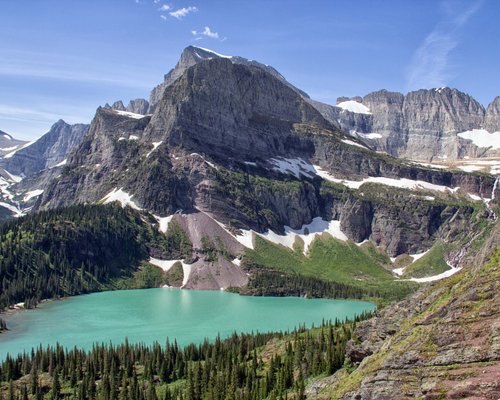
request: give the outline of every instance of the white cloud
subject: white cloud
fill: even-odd
[[[159,11],[166,11],[170,10],[171,7],[169,5],[165,4],[163,5],[159,8]]]
[[[164,15],[160,15],[160,18],[164,19],[162,20],[167,20],[167,17]]]
[[[181,19],[187,15],[192,12],[196,12],[198,11],[197,7],[193,6],[189,6],[188,8],[184,7],[177,10],[169,13],[171,16],[180,20]]]
[[[158,4],[160,1],[161,0],[153,0],[154,4]]]
[[[459,30],[473,15],[479,8],[482,1],[474,2],[471,6],[469,2],[467,7],[457,7],[457,3],[453,1],[453,8],[448,1],[443,1],[442,6],[445,12],[445,16],[426,37],[414,53],[411,63],[408,70],[407,85],[409,90],[447,86],[449,81],[454,77],[449,64],[449,56],[452,51],[459,43]]]
[[[193,30],[191,31],[192,35],[197,36],[201,35],[212,38],[217,39],[219,38],[219,36],[218,32],[214,32],[207,26],[205,26],[203,31],[199,32],[195,30]]]

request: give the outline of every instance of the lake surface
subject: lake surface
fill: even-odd
[[[373,304],[361,301],[265,297],[247,297],[225,292],[209,291],[193,291],[173,289],[148,289],[105,292],[74,297],[61,301],[53,301],[45,303],[35,310],[28,310],[9,316],[3,316],[10,331],[0,334],[0,359],[4,359],[7,353],[14,354],[30,350],[40,344],[44,346],[59,343],[67,347],[75,346],[90,349],[94,342],[101,342],[119,344],[126,338],[132,343],[143,342],[149,345],[155,341],[164,344],[168,336],[170,341],[177,340],[181,346],[192,342],[199,343],[206,338],[213,339],[219,334],[224,338],[235,332],[242,333],[291,330],[301,324],[320,324],[323,318],[327,320],[344,319],[375,308]]]

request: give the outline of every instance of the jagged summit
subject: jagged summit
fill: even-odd
[[[218,58],[222,58],[230,60],[234,64],[239,64],[256,67],[264,70],[280,80],[301,95],[307,98],[309,97],[306,93],[291,84],[274,68],[265,64],[239,56],[230,56],[224,55],[212,50],[195,46],[188,46],[183,51],[176,66],[165,75],[163,82],[151,91],[149,103],[150,105],[148,112],[152,113],[159,101],[165,89],[181,76],[187,69],[196,64],[201,62]]]

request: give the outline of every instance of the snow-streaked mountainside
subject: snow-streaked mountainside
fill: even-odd
[[[361,115],[373,119],[378,107],[363,104],[357,99],[344,99],[339,107],[319,105],[287,82],[271,67],[239,57],[225,56],[190,45],[182,54],[179,63],[165,78],[165,82],[154,90],[146,111],[146,101],[132,100],[126,108],[121,101],[98,109],[88,131],[73,149],[58,160],[59,170],[40,184],[25,188],[23,199],[37,199],[35,209],[49,209],[77,203],[114,202],[153,214],[158,221],[176,220],[199,249],[203,247],[200,231],[215,241],[215,230],[223,239],[224,247],[233,249],[230,254],[239,257],[256,246],[256,240],[266,240],[289,249],[302,242],[302,252],[306,258],[314,240],[324,234],[337,240],[358,244],[372,242],[393,258],[403,254],[417,254],[429,250],[437,241],[446,240],[457,230],[466,229],[467,221],[478,207],[484,209],[484,218],[495,219],[496,215],[489,205],[497,189],[494,176],[478,174],[403,161],[371,150],[370,140],[378,140],[383,134],[376,131],[366,133],[362,136],[342,131],[325,110],[336,110],[339,116]],[[183,286],[190,288],[216,289],[244,284],[246,275],[237,261],[219,258],[208,263],[200,256]],[[173,265],[170,261],[152,257],[164,266]],[[214,265],[226,271],[221,278],[215,272]]]
[[[273,67],[237,56],[226,56],[201,47],[190,46],[184,50],[178,63],[165,77],[164,82],[152,91],[150,100],[132,99],[126,108],[121,100],[99,108],[90,126],[65,124],[62,120],[40,139],[3,160],[5,168],[24,180],[17,182],[6,176],[3,187],[4,201],[17,216],[34,204],[37,210],[80,203],[116,201],[140,211],[152,213],[159,220],[171,219],[174,214],[187,217],[186,229],[191,236],[200,229],[198,220],[190,215],[202,215],[208,226],[224,228],[226,246],[252,249],[257,236],[292,249],[296,240],[304,243],[303,251],[306,255],[312,240],[323,232],[337,239],[361,243],[370,240],[393,257],[406,253],[414,254],[429,250],[436,240],[441,240],[464,223],[476,207],[484,207],[486,217],[497,218],[490,205],[498,189],[494,175],[473,174],[475,164],[455,170],[448,165],[422,164],[399,160],[371,150],[390,136],[374,124],[383,111],[375,95],[352,99],[342,98],[335,107],[316,102],[289,83]],[[341,130],[347,122],[362,125],[364,132]],[[403,96],[383,92],[386,98],[403,99],[402,108],[412,113]],[[460,95],[446,88],[433,92],[433,96]],[[200,263],[203,274],[210,274],[210,269]],[[411,92],[406,98],[416,97]],[[404,143],[401,137],[395,143]]]
[[[373,318],[356,324],[355,336],[330,352],[313,352],[312,363],[339,364],[335,374],[308,377],[307,399],[394,398],[394,393],[403,398],[498,398],[498,325],[498,272],[500,237],[500,128],[500,96],[485,110],[476,100],[452,88],[413,91],[405,95],[382,90],[363,97],[340,98],[336,106],[314,101],[271,67],[242,57],[224,55],[192,45],[184,50],[177,64],[151,93],[150,100],[134,99],[126,107],[121,100],[98,108],[90,125],[69,125],[60,120],[39,140],[10,149],[0,162],[0,219],[25,216],[2,226],[3,243],[13,248],[6,257],[0,256],[4,304],[34,304],[44,298],[120,288],[173,287],[184,289],[228,290],[248,295],[261,295],[376,299],[385,305],[395,300],[404,300],[378,311]],[[305,362],[295,364],[276,337],[267,358],[301,369]],[[329,342],[343,330],[336,325]],[[0,132],[0,140],[8,142],[14,139]]]

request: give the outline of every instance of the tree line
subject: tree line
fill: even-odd
[[[118,346],[100,344],[87,351],[75,348],[68,350],[60,346],[34,349],[30,352],[13,357],[8,355],[0,366],[0,399],[18,400],[43,399],[119,400],[132,399],[157,400],[203,400],[304,399],[306,379],[323,374],[330,375],[345,365],[345,347],[352,334],[357,322],[368,316],[364,314],[353,321],[345,322],[324,322],[317,328],[307,329],[300,327],[291,333],[235,334],[223,341],[219,336],[212,343],[207,340],[198,345],[191,344],[181,348],[176,342],[149,346],[142,344],[131,344],[127,341]]]

